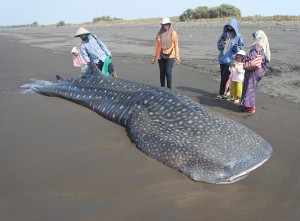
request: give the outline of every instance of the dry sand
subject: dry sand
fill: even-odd
[[[54,80],[56,73],[68,78],[79,75],[79,70],[72,66],[70,51],[80,40],[72,37],[78,27],[3,29],[0,34],[0,100],[1,104],[0,109],[0,214],[1,220],[165,220],[300,220],[300,170],[299,154],[300,132],[299,51],[297,39],[299,39],[299,24],[291,26],[270,23],[266,24],[238,24],[248,49],[251,44],[251,33],[259,29],[264,30],[269,37],[272,57],[268,75],[262,80],[257,97],[257,113],[253,115],[239,112],[238,107],[232,103],[212,99],[218,90],[219,70],[217,59],[216,41],[224,24],[214,24],[178,23],[174,25],[179,35],[181,54],[183,65],[175,65],[173,71],[174,90],[179,91],[212,110],[237,121],[252,129],[268,141],[274,149],[274,153],[268,162],[253,172],[245,179],[230,185],[212,185],[195,182],[178,172],[165,166],[141,153],[129,140],[124,128],[103,118],[86,108],[62,99],[33,94],[22,94],[18,87],[33,78],[44,80]],[[158,24],[141,25],[85,26],[91,31],[100,36],[110,49],[113,55],[113,61],[121,77],[151,84],[159,84],[158,64],[150,65],[150,59],[153,49],[153,39],[158,29]]]

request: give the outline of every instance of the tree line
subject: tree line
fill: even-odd
[[[184,13],[179,16],[180,21],[184,21],[198,19],[208,19],[213,18],[232,17],[239,18],[241,17],[241,13],[240,9],[239,9],[234,6],[226,4],[222,4],[221,6],[209,8],[205,6],[200,6],[194,9],[187,9]]]

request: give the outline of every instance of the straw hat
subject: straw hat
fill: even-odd
[[[171,24],[170,19],[171,18],[164,17],[162,20],[161,25],[167,24]]]
[[[77,31],[75,36],[73,37],[78,37],[81,35],[87,34],[85,35],[91,34],[88,30],[82,27],[80,27]]]

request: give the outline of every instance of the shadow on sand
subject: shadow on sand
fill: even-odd
[[[216,95],[215,93],[211,93],[207,91],[201,89],[189,87],[181,86],[176,88],[180,90],[180,91],[187,92],[192,92],[193,94],[197,94],[196,96],[194,95],[190,96],[196,98],[199,103],[205,105],[205,106],[216,107],[222,108],[228,110],[235,112],[241,112],[240,106],[226,100],[216,99]]]

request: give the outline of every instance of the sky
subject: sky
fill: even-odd
[[[81,0],[45,0],[39,1],[35,0],[15,1],[9,0],[1,3],[0,26],[4,26],[30,24],[37,22],[41,25],[57,24],[60,21],[67,23],[77,24],[87,22],[92,22],[94,18],[105,16],[120,18],[128,20],[132,19],[166,17],[179,16],[186,10],[190,8],[194,9],[200,6],[215,7],[224,4],[230,4],[240,9],[243,16],[252,16],[259,15],[263,16],[282,15],[300,15],[300,0],[253,0],[249,1],[239,0],[225,0],[221,1],[215,0],[154,0],[89,0],[85,1]]]

